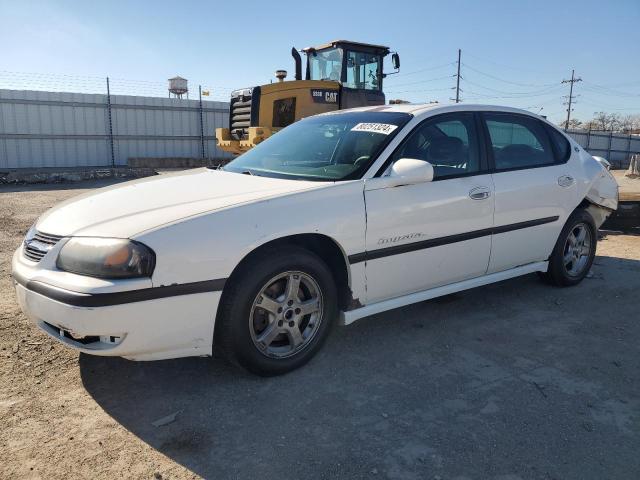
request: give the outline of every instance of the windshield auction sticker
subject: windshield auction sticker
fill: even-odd
[[[397,127],[397,125],[378,123],[359,123],[353,127],[350,131],[356,131],[378,133],[388,135],[394,131]]]

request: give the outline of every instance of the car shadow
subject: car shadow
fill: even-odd
[[[436,471],[445,478],[457,472],[473,472],[490,462],[496,471],[516,471],[509,458],[536,458],[538,466],[558,473],[551,451],[566,454],[565,465],[582,465],[585,471],[612,467],[587,460],[598,432],[585,432],[583,428],[553,435],[554,425],[583,424],[585,419],[572,411],[583,410],[584,401],[599,403],[598,390],[582,388],[582,382],[609,382],[620,369],[602,378],[553,373],[560,363],[569,372],[611,354],[609,328],[582,328],[581,317],[607,322],[607,302],[597,302],[598,294],[610,299],[610,291],[633,290],[632,278],[640,272],[640,262],[599,256],[594,269],[596,276],[571,289],[551,288],[532,275],[385,312],[333,331],[326,345],[307,366],[284,376],[268,378],[255,377],[218,359],[192,358],[152,362],[133,362],[122,359],[80,355],[81,379],[87,391],[110,416],[149,445],[204,478],[371,478],[374,474],[415,473],[417,478]],[[635,356],[636,342],[630,332],[629,345],[615,343],[620,356]],[[490,445],[502,454],[487,459],[482,444]],[[560,442],[564,434],[577,438],[570,450]],[[620,458],[634,458],[632,448],[615,454]],[[527,425],[525,437],[514,425]],[[588,369],[580,375],[601,375]],[[621,266],[611,273],[610,265]],[[603,274],[609,282],[598,281]],[[615,430],[607,442],[617,437]]]

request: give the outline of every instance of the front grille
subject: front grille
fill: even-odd
[[[44,233],[42,232],[36,232],[34,236],[26,239],[25,238],[23,252],[25,257],[30,260],[35,262],[39,262],[63,237]]]
[[[100,337],[96,336],[74,337],[72,333],[62,328],[53,325],[47,322],[42,322],[52,334],[68,339],[72,341],[83,345],[87,345],[98,342],[100,341]],[[112,339],[118,337],[111,337]]]
[[[257,119],[259,96],[260,91],[259,87],[249,89],[245,89],[234,91],[231,95],[229,124],[231,135],[238,139],[246,138],[247,130],[252,124],[252,120]]]

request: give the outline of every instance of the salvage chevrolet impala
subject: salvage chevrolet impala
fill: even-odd
[[[81,352],[143,360],[219,354],[259,375],[284,373],[304,364],[318,351],[336,320],[345,325],[372,314],[443,295],[535,272],[552,285],[569,286],[579,283],[589,271],[595,255],[598,227],[617,206],[617,184],[605,167],[546,120],[531,113],[510,108],[474,105],[391,105],[348,110],[315,116],[296,122],[220,169],[202,169],[125,183],[72,199],[50,210],[38,219],[13,257],[12,272],[21,309],[48,335]]]

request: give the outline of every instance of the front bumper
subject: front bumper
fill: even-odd
[[[154,360],[181,357],[211,355],[215,317],[222,291],[207,291],[189,294],[180,293],[176,295],[139,301],[129,296],[127,303],[98,306],[78,306],[51,298],[45,293],[54,291],[57,299],[81,299],[83,304],[92,305],[91,298],[104,298],[104,293],[93,295],[84,288],[72,290],[43,282],[43,274],[34,263],[24,259],[20,248],[14,255],[12,264],[15,288],[20,308],[39,328],[53,338],[72,348],[90,354],[108,356],[120,356],[134,360]]]

